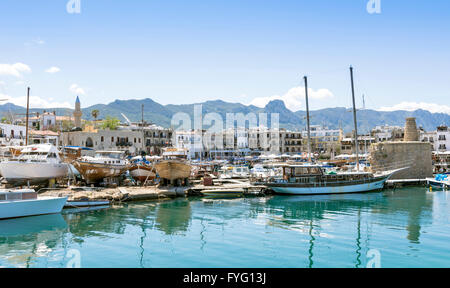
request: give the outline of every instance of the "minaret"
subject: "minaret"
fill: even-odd
[[[73,114],[75,119],[75,127],[77,128],[81,128],[81,121],[82,113],[81,109],[80,100],[78,96],[77,95],[75,106],[75,110]]]

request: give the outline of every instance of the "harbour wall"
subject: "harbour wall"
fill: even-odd
[[[370,161],[373,172],[377,172],[407,167],[410,167],[403,171],[398,172],[391,178],[392,180],[401,179],[424,179],[428,177],[433,177],[432,154],[432,148],[430,143],[426,143],[415,141],[407,141],[403,142],[385,142],[373,144],[370,149]]]

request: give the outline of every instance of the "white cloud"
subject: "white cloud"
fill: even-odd
[[[73,105],[68,102],[60,102],[48,101],[40,97],[36,96],[30,96],[30,108],[73,108]],[[11,103],[19,106],[26,107],[27,103],[27,98],[26,96],[18,97],[12,97],[8,95],[2,94],[0,94],[0,99],[4,99],[8,101],[2,102],[0,104]]]
[[[18,78],[22,76],[22,73],[29,73],[31,72],[31,68],[27,65],[22,63],[16,63],[14,64],[0,64],[0,75],[13,76],[18,77]]]
[[[403,102],[393,106],[387,107],[382,107],[377,110],[381,111],[385,111],[389,112],[402,110],[407,111],[415,111],[420,109],[430,111],[428,112],[435,113],[445,113],[450,115],[450,106],[440,104],[420,102]]]
[[[31,42],[27,42],[26,41],[25,46],[37,46],[46,44],[47,43],[43,40],[39,38],[35,39],[30,41]]]
[[[60,68],[54,66],[52,67],[48,68],[50,69],[45,70],[45,72],[53,74],[59,72],[60,70]]]
[[[69,89],[73,94],[78,95],[84,95],[86,94],[83,88],[80,87],[76,84],[72,84]]]
[[[276,100],[281,100],[285,102],[286,107],[292,111],[297,111],[301,109],[303,101],[305,101],[305,87],[293,87],[288,92],[281,96],[280,95],[276,95],[268,97],[261,97],[253,99],[250,104],[258,107],[263,108],[271,101]],[[309,99],[322,100],[328,99],[334,97],[333,93],[327,89],[322,89],[314,90],[308,87],[308,93]]]

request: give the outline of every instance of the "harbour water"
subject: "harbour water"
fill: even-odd
[[[218,199],[193,198],[158,202],[132,203],[105,209],[87,210],[67,210],[61,215],[52,215],[0,221],[0,267],[172,267],[239,267],[275,268],[280,267],[344,267],[363,268],[374,263],[376,267],[450,267],[450,192],[438,191],[430,192],[426,187],[401,189],[365,194],[316,196],[273,196],[265,198]]]

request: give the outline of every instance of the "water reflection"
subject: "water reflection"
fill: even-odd
[[[13,267],[31,267],[40,258],[45,258],[50,256],[54,248],[61,244],[63,233],[67,226],[63,217],[59,214],[50,215],[31,217],[16,219],[4,220],[0,221],[0,266]]]
[[[173,235],[184,232],[188,231],[191,220],[192,213],[191,208],[190,201],[186,199],[178,199],[176,200],[160,204],[157,210],[155,222],[157,223],[156,226],[159,230],[164,231],[168,235]]]
[[[101,256],[103,251],[89,249],[100,246],[112,251],[123,248],[126,265],[134,267],[161,266],[162,257],[174,256],[174,249],[184,261],[190,257],[197,260],[196,264],[201,266],[203,262],[195,257],[222,255],[218,261],[225,261],[227,252],[218,251],[212,247],[242,248],[243,254],[259,245],[251,242],[260,240],[268,244],[257,254],[248,254],[246,259],[254,259],[253,267],[259,265],[258,257],[267,257],[265,263],[272,264],[271,249],[282,258],[294,253],[304,258],[303,262],[294,264],[303,267],[323,267],[327,251],[334,248],[341,249],[341,258],[350,258],[352,267],[360,268],[365,266],[366,255],[373,238],[389,241],[391,235],[397,235],[395,241],[411,243],[414,248],[423,241],[423,229],[433,224],[433,214],[434,198],[448,215],[447,202],[421,188],[414,188],[380,193],[312,196],[276,196],[265,198],[221,199],[179,199],[161,202],[147,202],[126,204],[106,209],[68,210],[62,215],[53,215],[0,221],[0,266],[17,267],[30,267],[63,266],[64,254],[71,249],[85,249]],[[179,248],[174,245],[176,237],[191,246]],[[376,227],[375,232],[384,231],[386,235],[373,234],[372,226]],[[285,248],[276,240],[283,240],[289,247]],[[221,240],[236,244],[222,246]],[[83,257],[90,258],[90,253],[83,252]],[[98,259],[100,267],[107,265]],[[287,230],[300,233],[286,233]]]
[[[373,222],[379,214],[383,218],[378,224],[385,226],[404,228],[407,233],[406,237],[410,243],[419,244],[422,226],[432,224],[433,194],[427,193],[425,189],[405,189],[394,191],[386,191],[385,193],[363,194],[308,196],[276,196],[269,199],[262,211],[259,203],[253,207],[261,213],[267,213],[268,220],[267,225],[300,232],[309,236],[308,258],[310,267],[314,267],[314,246],[318,236],[322,236],[319,231],[325,221],[339,219],[338,216],[345,216],[356,217],[356,225],[347,228],[356,230],[355,245],[355,268],[362,267],[362,241],[363,235],[361,229],[362,213],[371,219],[367,221]],[[366,249],[371,236],[371,231],[366,232]]]

